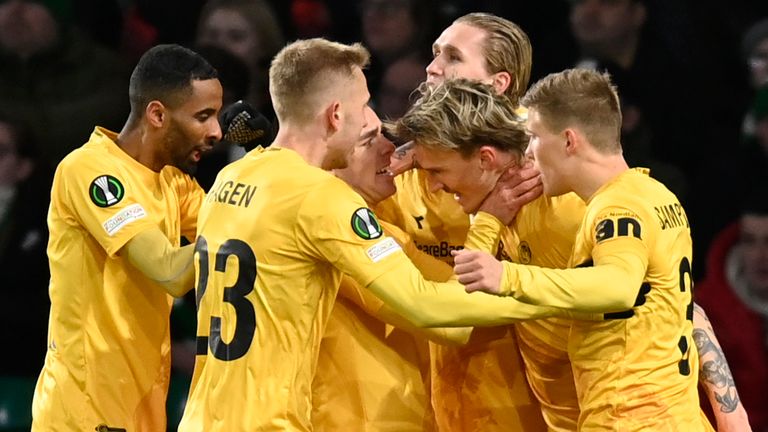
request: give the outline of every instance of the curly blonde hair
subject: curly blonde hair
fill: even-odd
[[[515,106],[506,96],[497,94],[491,85],[465,79],[450,79],[437,86],[421,85],[418,90],[421,96],[403,117],[395,123],[387,126],[388,132],[403,140],[412,140],[417,144],[436,149],[457,151],[466,158],[474,154],[480,147],[489,145],[503,151],[512,152],[521,158],[527,148],[528,138],[524,129],[524,120],[516,113]]]

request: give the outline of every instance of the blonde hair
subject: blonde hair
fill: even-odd
[[[332,87],[338,81],[352,78],[355,68],[365,69],[370,60],[369,51],[359,43],[347,45],[318,38],[304,40],[298,40],[286,46],[273,59],[269,72],[270,92],[275,111],[280,121],[292,120],[302,123],[309,121],[318,108],[318,96],[324,91]]]
[[[512,81],[504,93],[508,96],[516,107],[528,86],[531,74],[532,60],[532,46],[526,33],[518,26],[510,21],[492,14],[484,13],[471,13],[455,19],[454,23],[463,23],[484,30],[486,34],[483,50],[486,71],[492,74],[500,72],[510,73]]]
[[[422,85],[419,89],[421,96],[403,117],[393,125],[388,125],[389,132],[401,139],[414,140],[417,144],[442,150],[451,150],[456,151],[466,158],[472,155],[482,146],[489,145],[503,151],[513,152],[520,158],[525,151],[528,143],[528,138],[525,133],[523,119],[516,114],[515,107],[506,96],[498,94],[491,85],[465,79],[450,79],[437,86]]]
[[[622,118],[617,91],[608,74],[588,69],[570,69],[557,73],[550,74],[533,85],[522,99],[522,104],[529,109],[537,110],[546,128],[553,132],[559,132],[574,125],[580,128],[593,147],[604,153],[613,153],[622,151],[620,141]]]

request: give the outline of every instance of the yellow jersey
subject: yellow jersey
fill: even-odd
[[[163,288],[142,275],[118,252],[135,235],[151,227],[159,227],[174,246],[179,246],[182,235],[194,241],[197,213],[205,193],[192,178],[173,167],[167,166],[157,173],[133,159],[115,144],[117,134],[97,127],[87,143],[64,158],[57,168],[52,188],[48,222],[50,234],[48,253],[51,272],[49,291],[51,302],[47,353],[44,366],[37,383],[33,403],[33,430],[92,431],[99,425],[134,431],[157,431],[166,429],[165,405],[170,369],[169,315],[173,301]]]
[[[321,342],[317,367],[312,385],[313,403],[312,423],[315,431],[338,431],[417,432],[434,430],[434,417],[429,396],[429,364],[427,340],[386,323],[375,316],[383,303],[349,277],[343,277],[338,295]],[[398,242],[409,257],[418,252],[406,234],[382,220],[381,225],[384,232]],[[453,272],[449,271],[438,280],[447,280]]]
[[[690,229],[686,215],[677,198],[660,183],[648,177],[646,170],[627,170],[601,187],[589,200],[569,264],[576,269],[556,270],[504,263],[504,287],[517,298],[533,304],[551,305],[579,310],[606,312],[602,322],[573,321],[568,350],[572,362],[581,412],[578,428],[582,431],[706,431],[713,430],[700,413],[697,388],[698,355],[692,340],[691,249]],[[629,310],[621,310],[625,305],[633,305]]]
[[[344,268],[355,266],[354,273],[365,285],[389,269],[386,261],[377,262],[366,255],[366,250],[382,236],[380,227],[362,199],[344,183],[328,172],[309,166],[297,153],[286,149],[255,150],[221,170],[200,211],[199,220],[200,236],[196,245],[198,316],[198,360],[189,398],[179,431],[204,430],[311,430],[311,388],[320,342],[338,290],[341,272],[334,264]],[[335,205],[328,206],[328,197],[332,197]]]
[[[548,318],[539,320],[523,321],[514,325],[518,344],[525,366],[526,375],[533,392],[540,403],[543,416],[549,431],[576,431],[579,409],[573,375],[567,349],[571,320],[560,318]],[[509,229],[503,231],[497,259],[549,268],[567,268],[574,242],[584,214],[585,202],[573,192],[557,197],[542,196],[522,207]]]
[[[527,319],[561,314],[563,310],[528,305],[511,298],[466,292],[459,282],[427,283],[396,242],[384,234],[373,212],[366,207],[364,200],[345,183],[326,171],[310,166],[295,151],[272,147],[267,150],[254,150],[221,171],[201,207],[198,222],[200,228],[196,248],[196,291],[198,302],[198,353],[189,396],[179,431],[311,430],[311,385],[320,344],[343,271],[418,326],[500,325]]]
[[[483,431],[546,430],[540,408],[528,385],[513,328],[506,326],[493,328],[475,328],[467,345],[459,347],[430,343],[432,398],[436,421],[440,430]],[[410,170],[396,177],[397,193],[380,206],[385,208],[381,213],[383,218],[397,224],[410,235],[419,249],[439,259],[452,263],[450,250],[464,248],[470,224],[469,216],[464,213],[452,194],[442,191],[430,192],[426,175],[420,170]]]
[[[457,203],[454,196],[441,190],[434,192],[430,191],[426,175],[420,170],[410,170],[394,178],[398,192],[376,207],[383,220],[388,221],[402,229],[409,235],[419,250],[444,262],[454,263],[450,251],[463,249],[470,223],[469,218]]]

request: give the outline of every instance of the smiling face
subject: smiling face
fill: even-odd
[[[223,91],[219,79],[191,80],[191,94],[177,107],[168,109],[169,121],[163,141],[163,150],[165,151],[168,165],[172,165],[187,173],[193,173],[203,153],[211,150],[214,144],[221,139],[221,131],[218,119],[218,114],[221,108]]]
[[[465,213],[469,214],[476,213],[485,198],[495,185],[501,173],[491,168],[481,155],[483,150],[479,150],[469,157],[463,157],[459,152],[452,150],[444,150],[417,144],[414,149],[416,165],[426,173],[430,188],[434,192],[440,190],[454,194],[457,201]]]
[[[335,170],[335,175],[343,180],[359,193],[370,206],[374,206],[396,192],[394,178],[388,168],[390,164],[390,158],[395,148],[393,143],[380,133],[374,137],[357,144],[354,148],[349,158],[349,163],[346,168]]]
[[[534,166],[540,171],[545,195],[552,196],[561,195],[569,191],[564,183],[562,163],[565,156],[564,143],[565,139],[562,134],[552,132],[546,127],[538,110],[531,108],[528,112],[526,124],[526,130],[530,137],[526,156],[534,160]]]
[[[431,84],[441,84],[445,79],[462,78],[475,80],[487,83],[492,83],[492,74],[487,71],[484,50],[484,45],[487,34],[484,30],[461,22],[453,24],[443,31],[433,45],[433,61],[426,67],[427,77],[427,82]]]

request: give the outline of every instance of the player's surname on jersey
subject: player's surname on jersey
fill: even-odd
[[[679,227],[683,226],[687,228],[689,227],[688,219],[682,206],[678,203],[671,203],[666,205],[653,207],[658,217],[662,229],[664,230],[670,228]]]
[[[215,183],[206,198],[206,202],[215,202],[227,204],[235,206],[247,207],[249,206],[258,186],[227,180],[229,181],[219,182]]]

